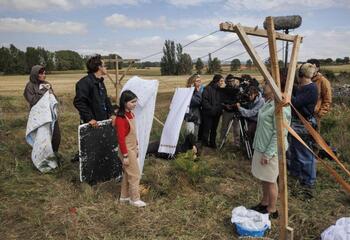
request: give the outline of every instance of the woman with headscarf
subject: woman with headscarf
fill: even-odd
[[[30,78],[25,88],[24,92],[24,96],[31,108],[42,98],[47,91],[52,94],[54,94],[52,87],[50,83],[46,81],[46,75],[45,68],[40,65],[36,65],[31,68]],[[57,158],[58,157],[58,153],[61,137],[59,125],[58,120],[56,120],[52,134],[52,148]]]

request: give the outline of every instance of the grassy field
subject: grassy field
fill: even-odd
[[[342,72],[344,71],[346,72],[350,72],[350,64],[345,64],[343,65],[339,65],[325,66],[321,66],[322,69],[325,69],[330,70],[336,73]]]
[[[122,205],[117,202],[120,189],[119,184],[112,181],[92,186],[79,182],[78,164],[70,162],[70,158],[77,152],[77,128],[79,120],[78,114],[72,104],[75,82],[82,77],[84,73],[50,74],[47,79],[52,83],[60,101],[60,121],[62,140],[60,149],[65,161],[62,168],[50,174],[40,174],[31,163],[31,148],[26,144],[24,139],[28,107],[22,96],[27,76],[0,76],[0,227],[1,239],[182,239],[238,239],[230,222],[232,208],[240,205],[249,206],[258,203],[261,192],[259,184],[250,174],[250,162],[243,157],[240,149],[235,149],[228,144],[223,151],[205,151],[198,162],[192,162],[186,154],[181,155],[174,161],[165,161],[151,157],[146,159],[144,173],[142,180],[142,198],[150,205],[144,209],[137,209],[127,205]],[[318,166],[318,182],[314,199],[306,201],[289,194],[289,216],[290,226],[294,228],[295,239],[319,239],[321,232],[334,223],[338,218],[350,215],[350,198],[324,169]],[[326,136],[339,150],[348,167],[350,154],[347,144],[350,140],[350,111],[348,106],[338,103],[331,114],[325,118],[322,130]],[[156,115],[165,120],[174,87],[185,85],[186,76],[172,76],[166,77],[148,76],[144,78],[160,80],[160,90],[157,98]],[[278,240],[278,220],[272,220],[272,228],[266,236]],[[154,122],[151,139],[157,139],[162,131],[158,123]],[[291,181],[289,191],[297,190],[297,186]],[[106,80],[109,93],[113,91],[112,85]],[[205,82],[209,81],[211,76],[204,75]]]

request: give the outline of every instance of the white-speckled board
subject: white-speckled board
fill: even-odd
[[[101,182],[108,181],[112,179],[120,179],[122,175],[122,165],[118,157],[118,145],[115,131],[111,124],[111,120],[98,121],[99,127],[97,128],[93,128],[88,124],[84,124],[79,126],[78,134],[79,142],[80,171],[80,180],[88,183],[92,185]]]

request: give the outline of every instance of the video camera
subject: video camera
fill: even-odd
[[[239,103],[240,103],[241,106],[247,106],[250,101],[249,96],[249,90],[250,86],[254,86],[258,87],[259,86],[259,82],[254,78],[253,78],[249,75],[243,75],[240,77],[234,77],[235,80],[239,80],[239,84],[240,85],[236,86],[237,90],[237,92],[233,101],[234,104]]]

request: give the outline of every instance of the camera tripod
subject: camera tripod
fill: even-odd
[[[251,144],[249,140],[248,133],[247,135],[248,129],[248,124],[247,120],[243,117],[241,116],[235,115],[230,121],[226,132],[224,137],[219,147],[219,150],[221,150],[225,144],[232,127],[233,127],[233,123],[234,119],[238,119],[239,128],[240,136],[240,145],[245,148],[245,152],[248,159],[252,159],[253,154],[252,151]]]

